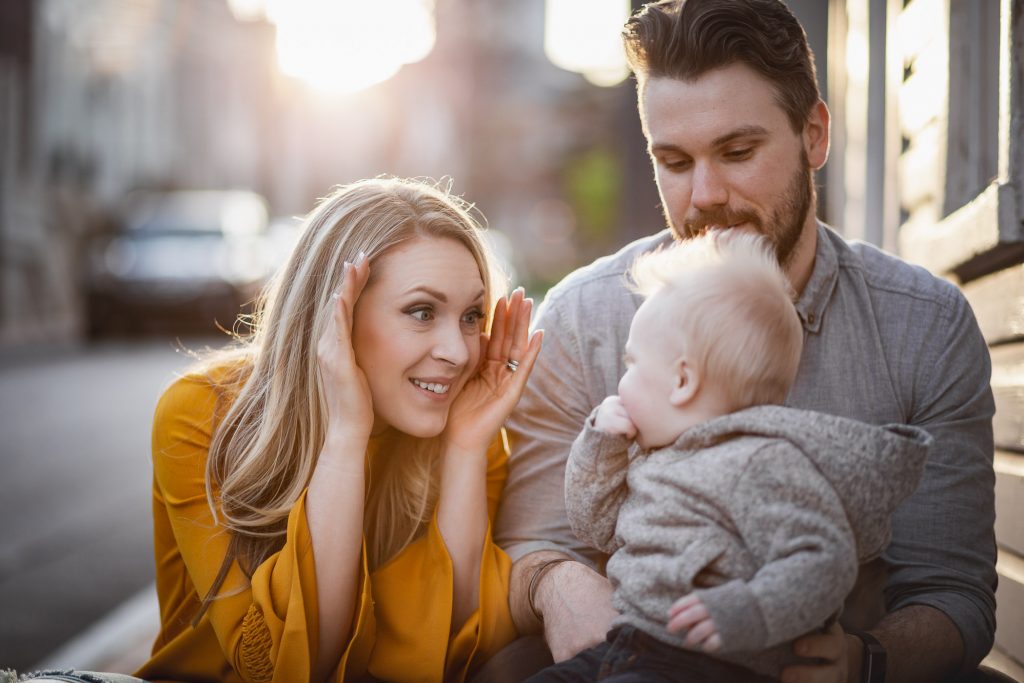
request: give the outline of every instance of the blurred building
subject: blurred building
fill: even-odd
[[[281,74],[275,59],[275,26],[257,15],[238,19],[225,0],[16,0],[3,6],[4,49],[0,56],[3,156],[0,202],[0,345],[21,345],[42,340],[75,340],[83,328],[78,276],[82,241],[127,192],[136,188],[248,188],[266,196],[275,215],[302,215],[333,185],[382,174],[447,179],[485,214],[515,276],[538,293],[579,263],[660,226],[661,218],[629,83],[602,89],[552,65],[543,54],[544,0],[496,0],[486,3],[440,0],[433,4],[438,37],[432,53],[387,81],[353,94],[323,94]]]
[[[8,39],[24,48],[3,52],[2,181],[0,188],[0,293],[0,345],[74,339],[81,330],[82,305],[77,293],[81,240],[123,194],[134,188],[211,187],[265,188],[270,114],[273,33],[267,24],[237,23],[223,2],[159,0],[101,0],[85,3],[63,0],[5,3],[0,10]]]

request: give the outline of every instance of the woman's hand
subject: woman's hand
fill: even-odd
[[[481,363],[477,373],[471,377],[453,403],[444,434],[447,448],[469,453],[484,453],[500,427],[517,403],[541,348],[543,332],[539,330],[530,335],[529,326],[533,302],[524,298],[524,291],[518,287],[508,299],[502,297],[495,306],[490,336],[481,334]],[[517,363],[515,371],[510,368],[508,361]]]
[[[374,418],[372,398],[366,376],[356,363],[352,342],[352,330],[355,304],[369,277],[369,261],[361,252],[354,263],[345,262],[341,288],[332,295],[335,303],[333,314],[317,346],[317,354],[325,398],[328,408],[328,436],[342,436],[368,439],[373,427]]]

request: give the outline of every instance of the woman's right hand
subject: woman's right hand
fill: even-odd
[[[366,376],[356,362],[352,342],[352,334],[355,304],[369,277],[369,262],[364,253],[360,253],[354,263],[344,262],[342,286],[333,294],[334,310],[329,322],[317,345],[317,354],[325,398],[328,409],[328,437],[332,435],[368,439],[373,427],[374,418],[372,398]]]

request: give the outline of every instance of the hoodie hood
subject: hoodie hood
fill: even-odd
[[[837,492],[854,533],[859,561],[864,562],[881,554],[891,541],[891,517],[897,506],[914,492],[920,479],[932,437],[922,429],[907,425],[894,424],[879,426],[833,415],[778,406],[757,406],[707,421],[685,432],[676,443],[680,448],[697,449],[711,446],[741,435],[766,437],[787,440],[805,454]]]

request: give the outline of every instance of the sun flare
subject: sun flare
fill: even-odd
[[[404,65],[421,60],[432,51],[436,37],[432,0],[391,0],[387,3],[363,2],[356,0],[268,0],[267,16],[277,27],[277,56],[281,72],[302,80],[319,90],[331,93],[352,93],[388,79]]]

